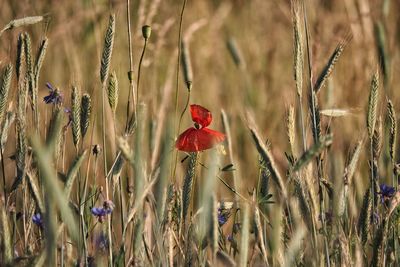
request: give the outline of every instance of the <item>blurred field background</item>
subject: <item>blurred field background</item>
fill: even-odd
[[[188,50],[193,73],[190,103],[204,106],[214,115],[210,128],[227,133],[220,113],[223,109],[229,121],[231,147],[224,141],[224,153],[213,149],[201,153],[192,197],[190,219],[181,218],[182,185],[190,170],[190,159],[183,160],[187,154],[175,151],[176,124],[186,103],[187,91],[180,62],[179,85],[176,81],[180,17],[183,1],[130,0],[130,17],[132,30],[133,76],[135,90],[143,45],[142,26],[151,25],[151,33],[141,65],[139,108],[142,120],[136,121],[132,135],[125,132],[127,100],[129,96],[129,53],[127,27],[127,1],[68,1],[57,0],[25,1],[0,0],[0,30],[14,19],[32,16],[45,16],[38,23],[5,30],[0,36],[0,62],[1,76],[9,63],[14,64],[9,96],[3,110],[18,114],[20,89],[15,73],[18,37],[23,31],[30,35],[33,60],[44,37],[48,39],[48,45],[37,85],[40,122],[35,122],[29,99],[26,106],[26,151],[23,158],[26,170],[20,185],[12,190],[17,175],[19,125],[15,122],[9,126],[8,137],[3,147],[2,168],[6,191],[2,182],[1,266],[108,266],[191,266],[351,266],[398,266],[400,259],[397,205],[400,200],[397,189],[399,151],[387,107],[388,99],[399,114],[400,94],[396,93],[400,68],[400,5],[398,1],[382,0],[305,1],[306,14],[301,1],[276,0],[186,1],[182,23],[182,38]],[[32,144],[36,132],[42,141],[51,139],[51,118],[57,114],[56,105],[45,104],[42,99],[49,94],[47,82],[58,88],[64,96],[62,108],[72,108],[71,95],[73,85],[91,96],[92,104],[89,127],[85,137],[75,146],[71,127],[64,128],[60,156],[46,158],[41,152],[55,148]],[[101,57],[110,14],[115,14],[115,34],[109,73],[115,72],[119,90],[115,116],[106,99],[104,126],[102,122],[102,91],[107,89],[100,80]],[[317,95],[320,114],[321,136],[333,135],[332,143],[313,139],[313,123],[309,108],[310,74],[307,69],[311,66],[311,85],[315,84],[338,44],[344,44],[344,48]],[[303,64],[302,105],[305,133],[301,129],[301,115],[294,77],[294,47],[293,6],[299,7]],[[67,183],[62,179],[75,164],[75,158],[87,150],[71,186],[70,208],[59,203],[68,199],[45,196],[53,184],[63,190]],[[378,136],[368,135],[367,114],[371,105],[371,79],[379,72],[379,90],[373,122]],[[123,150],[124,164],[108,185],[104,180],[102,135],[104,129],[108,172],[119,152]],[[115,207],[111,215],[101,218],[90,213],[93,206],[103,206],[108,194]],[[223,202],[232,203],[227,222],[216,224]],[[45,158],[52,170],[61,175],[60,181],[46,182]],[[292,108],[294,113],[293,144],[289,143],[287,117]],[[385,203],[380,201],[383,192],[379,185],[383,183],[395,187]],[[183,114],[180,132],[193,125],[188,111]],[[39,213],[44,217],[44,228],[32,224],[32,216]],[[276,183],[275,170],[283,177],[287,197]],[[304,17],[307,17],[309,46],[307,50]],[[31,179],[36,181],[39,194],[32,193]],[[307,159],[297,166],[294,179],[292,172],[298,158]],[[97,143],[102,150],[98,156],[91,153]],[[345,211],[336,213],[340,200],[346,206]],[[317,148],[304,157],[303,138],[307,149]],[[76,238],[71,232],[71,220],[76,222]],[[68,114],[62,112],[62,126],[68,123]],[[346,183],[349,167],[353,172],[348,188]],[[230,185],[231,190],[217,179],[215,173]],[[175,94],[179,86],[177,111],[175,114]],[[354,157],[353,150],[359,143],[361,151]],[[321,220],[321,210],[329,217],[329,221]],[[263,179],[267,179],[266,191],[261,190]],[[257,141],[254,132],[262,139],[261,148]],[[40,210],[37,195],[45,207]],[[54,214],[44,216],[46,210],[51,210]],[[363,195],[370,190],[375,197]],[[271,155],[275,164],[267,161]],[[371,169],[375,180],[371,183]],[[85,178],[89,186],[84,190]],[[317,169],[322,165],[322,175]]]

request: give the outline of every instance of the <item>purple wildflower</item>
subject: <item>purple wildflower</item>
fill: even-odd
[[[104,202],[102,207],[93,207],[91,210],[92,214],[97,217],[100,222],[103,222],[105,218],[106,215],[111,214],[115,206],[113,202],[109,200],[104,201]]]
[[[377,193],[381,195],[381,199],[382,203],[386,200],[392,198],[396,191],[394,187],[384,184],[380,184],[380,191],[381,192]]]
[[[44,99],[43,99],[46,104],[61,104],[63,100],[63,96],[61,92],[56,88],[53,87],[50,83],[46,83],[46,86],[49,90],[49,95],[45,96]]]
[[[32,218],[32,222],[41,228],[43,227],[43,221],[42,217],[40,213],[36,213],[38,214],[34,214]]]
[[[217,213],[219,226],[223,226],[228,220],[231,214],[232,209],[233,205],[233,202],[219,202],[218,204],[218,208]]]
[[[219,226],[223,226],[227,221],[229,217],[230,214],[225,212],[225,214],[221,208],[218,208],[218,220]]]

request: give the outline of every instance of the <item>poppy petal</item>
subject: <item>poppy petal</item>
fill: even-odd
[[[217,131],[206,128],[201,129],[189,128],[179,136],[176,142],[176,148],[179,150],[189,152],[196,152],[204,150],[211,148],[218,143],[222,142],[225,138],[225,135]]]
[[[195,140],[195,133],[196,129],[192,127],[188,129],[181,134],[179,136],[176,141],[175,145],[178,150],[189,152],[193,152],[197,151],[195,145],[194,146]]]
[[[190,106],[190,110],[192,118],[193,121],[201,125],[202,128],[206,127],[211,124],[212,119],[212,115],[210,111],[203,107],[199,105],[194,104]]]
[[[212,147],[219,143],[220,143],[225,140],[225,134],[221,133],[222,132],[216,131],[208,128],[204,128],[199,131],[198,138],[200,146],[206,147],[208,147],[203,149],[207,149]]]

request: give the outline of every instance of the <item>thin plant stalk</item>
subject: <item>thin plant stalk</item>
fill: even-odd
[[[313,79],[312,64],[311,53],[310,40],[310,36],[308,28],[307,15],[306,10],[305,1],[302,1],[303,7],[303,11],[304,23],[306,39],[307,59],[308,63],[309,81],[309,90],[312,95],[311,99],[314,100],[313,94],[312,89],[313,91]],[[324,235],[326,266],[330,267],[330,257],[329,253],[327,236],[326,227],[326,223],[323,208],[324,210],[324,203],[322,193],[322,188],[321,181],[318,181],[319,186],[320,202],[320,211],[322,224]],[[312,102],[312,118],[314,121],[314,125],[316,125],[316,121],[315,106]],[[318,172],[320,169],[320,162],[317,158]],[[318,136],[317,135],[315,126],[313,132],[314,130],[314,136]]]
[[[102,85],[102,142],[103,163],[104,171],[105,183],[106,199],[109,200],[109,180],[107,176],[107,166],[106,145],[106,135],[105,108],[105,96],[106,84],[106,80],[105,80]],[[112,265],[113,260],[112,249],[112,245],[111,224],[111,216],[107,216],[108,240],[109,238],[109,263],[111,267]]]
[[[178,54],[176,70],[176,82],[175,99],[174,106],[175,104],[174,119],[174,129],[176,129],[176,133],[175,136],[179,133],[180,129],[180,123],[177,123],[178,107],[179,84],[179,83],[181,56],[181,52],[182,34],[182,30],[183,18],[187,0],[183,0],[182,8],[181,10],[179,23],[178,42]],[[176,179],[175,180],[176,167],[177,163],[178,151],[175,151],[175,161],[174,159],[172,170],[171,168],[172,173],[171,174],[173,183]]]
[[[303,150],[304,153],[307,149],[307,142],[306,144],[307,135],[306,131],[305,131],[303,109],[302,96],[298,94],[297,94],[300,116],[300,126],[302,134]]]
[[[3,184],[4,203],[5,207],[4,206],[5,210],[7,206],[7,198],[6,181],[5,166],[4,161],[3,148],[0,140],[0,148],[1,164],[2,168]]]
[[[148,38],[145,38],[145,40],[143,48],[139,62],[138,71],[137,83],[136,90],[136,100],[138,104],[139,102],[139,89],[141,73],[141,68],[143,61],[143,60],[145,53],[148,41]],[[136,110],[136,115],[138,112],[137,107],[138,105],[135,106]]]
[[[373,147],[373,139],[371,136],[370,141],[370,153],[371,159],[370,157],[371,162],[370,165],[371,177],[370,181],[371,185],[371,189],[372,207],[372,214],[374,214],[375,210],[375,180],[373,166],[374,162]],[[374,229],[375,229],[375,225],[373,224]]]
[[[126,22],[127,24],[128,44],[129,66],[128,77],[129,81],[129,85],[128,98],[126,110],[126,127],[125,129],[127,132],[128,128],[129,121],[130,115],[130,107],[131,103],[130,103],[132,96],[133,98],[133,104],[134,108],[133,109],[135,113],[134,115],[136,118],[136,105],[137,107],[136,100],[136,96],[134,92],[133,71],[133,62],[132,41],[131,25],[130,20],[130,0],[126,1],[127,18]]]

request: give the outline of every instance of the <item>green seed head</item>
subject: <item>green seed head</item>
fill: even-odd
[[[151,27],[148,25],[144,25],[142,28],[142,32],[143,38],[147,40],[151,35]]]

